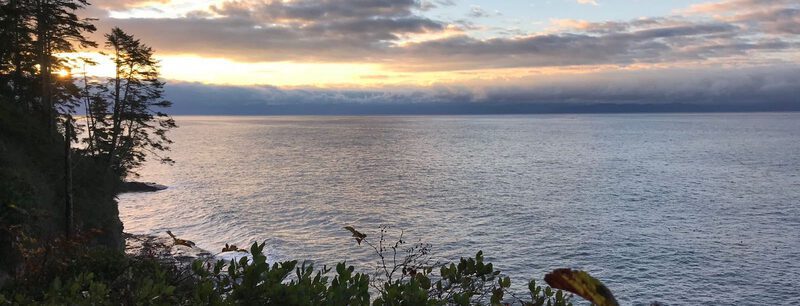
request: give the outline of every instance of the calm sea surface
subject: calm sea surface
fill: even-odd
[[[431,243],[437,259],[448,260],[480,251],[521,288],[529,278],[541,279],[547,271],[561,267],[581,268],[605,281],[623,305],[659,301],[671,304],[790,304],[800,305],[800,169],[800,113],[775,114],[551,115],[517,116],[324,117],[176,117],[180,128],[172,132],[174,167],[151,163],[140,170],[141,180],[169,185],[167,191],[120,195],[120,209],[126,232],[159,234],[168,229],[206,249],[218,252],[225,243],[243,245],[264,240],[271,260],[308,259],[320,264],[346,260],[369,272],[376,259],[365,246],[358,247],[342,227],[350,224],[373,237],[381,224],[391,225],[390,234],[404,230],[405,240]]]

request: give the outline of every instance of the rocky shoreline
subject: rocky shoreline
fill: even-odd
[[[175,244],[172,238],[168,236],[162,236],[147,234],[140,234],[122,233],[125,240],[125,252],[128,256],[154,258],[165,264],[174,265],[180,267],[186,267],[196,260],[207,260],[211,261],[222,260],[228,261],[233,260],[237,260],[243,257],[250,257],[249,253],[238,251],[225,251],[214,253],[198,247],[191,247]]]
[[[174,245],[171,237],[142,234],[138,234],[122,233],[125,240],[125,252],[128,256],[155,258],[164,263],[179,266],[188,266],[196,259],[205,260],[214,259],[215,256],[209,251],[195,247],[193,248],[181,245]]]
[[[122,185],[120,188],[120,193],[141,192],[152,192],[164,190],[168,188],[167,186],[158,184],[153,182],[145,182],[127,181],[122,183]]]

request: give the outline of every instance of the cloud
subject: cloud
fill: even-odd
[[[406,45],[405,50],[411,57],[408,62],[414,63],[413,54],[424,54],[427,61],[416,66],[406,65],[411,69],[446,70],[521,67],[553,67],[583,65],[627,65],[647,63],[678,63],[682,61],[703,61],[748,56],[761,52],[793,52],[799,43],[779,38],[763,39],[743,37],[738,34],[741,28],[734,24],[714,22],[675,24],[661,23],[654,27],[638,28],[629,24],[621,26],[625,31],[605,30],[600,34],[590,33],[548,34],[509,38],[478,39],[464,35]]]
[[[593,23],[585,20],[567,19],[551,19],[550,24],[554,26],[556,31],[571,30],[579,30],[583,31],[587,30],[594,25]]]
[[[744,24],[758,31],[768,34],[788,34],[795,35],[800,34],[800,8],[776,8],[767,10],[751,12],[745,12],[729,17],[721,19],[732,22]]]
[[[598,6],[599,5],[596,0],[577,0],[577,3],[581,4],[590,5]]]
[[[692,6],[672,16],[598,22],[570,19],[551,19],[552,29],[541,33],[513,31],[491,37],[470,35],[471,22],[448,22],[424,15],[426,11],[436,7],[453,5],[453,1],[381,0],[329,0],[319,1],[227,0],[199,11],[193,11],[180,18],[101,18],[95,39],[102,40],[102,33],[112,26],[119,26],[151,45],[161,54],[191,54],[203,57],[218,57],[245,62],[331,62],[381,64],[384,70],[363,77],[377,80],[400,74],[412,78],[422,75],[406,72],[442,72],[460,76],[513,67],[515,75],[487,78],[478,77],[420,87],[383,87],[370,90],[290,89],[267,86],[228,86],[170,82],[166,92],[176,103],[177,113],[225,113],[230,112],[268,114],[283,110],[290,113],[315,112],[352,112],[407,113],[416,107],[432,113],[519,111],[566,109],[564,105],[600,105],[613,103],[627,105],[753,105],[763,110],[776,105],[789,105],[799,109],[800,68],[797,64],[800,47],[800,3],[785,1],[726,0]],[[100,1],[93,12],[98,17],[109,15],[107,11],[149,7],[152,1]],[[472,7],[473,19],[490,14],[478,7]],[[573,70],[581,73],[550,75],[538,72]]]
[[[646,63],[715,62],[724,61],[744,63],[740,59],[750,59],[753,64],[778,59],[788,61],[797,54],[800,39],[797,35],[800,28],[800,8],[792,1],[730,0],[689,7],[692,14],[704,14],[697,18],[672,16],[621,21],[595,22],[576,20],[552,20],[556,30],[548,33],[518,33],[487,38],[469,36],[458,30],[469,26],[452,24],[424,16],[421,12],[431,5],[449,5],[448,1],[422,2],[413,0],[381,1],[362,0],[294,1],[247,0],[243,1],[226,1],[210,7],[208,11],[196,11],[183,18],[100,19],[101,29],[119,26],[133,33],[163,54],[189,54],[245,61],[364,62],[382,64],[393,70],[404,71],[427,70],[462,70],[513,67],[552,67],[582,65],[626,65]],[[489,14],[476,6],[473,17]]]
[[[689,13],[701,14],[718,13],[722,13],[738,11],[745,11],[757,9],[771,9],[789,6],[796,6],[798,5],[797,1],[791,0],[726,0],[722,1],[716,1],[691,5],[688,9],[682,11]]]
[[[166,4],[172,2],[172,0],[95,0],[90,2],[93,7],[105,10],[119,10],[142,7],[160,4]]]
[[[166,94],[175,104],[175,112],[183,114],[232,113],[266,114],[283,112],[296,113],[414,113],[416,108],[421,112],[437,113],[574,111],[599,110],[589,106],[614,104],[617,111],[658,109],[677,110],[675,105],[681,106],[683,110],[765,110],[788,109],[800,110],[800,97],[795,93],[800,86],[800,65],[713,69],[669,69],[663,70],[602,72],[577,76],[571,75],[536,76],[535,82],[521,80],[517,83],[487,85],[437,86],[422,89],[392,88],[365,90],[287,89],[268,86],[226,86],[191,83],[169,83]]]
[[[660,104],[675,103],[698,104],[767,104],[775,102],[800,104],[800,99],[792,93],[800,83],[800,66],[792,65],[787,67],[767,66],[745,68],[667,69],[603,72],[568,78],[558,77],[540,80],[531,86],[510,85],[492,88],[486,95],[486,101],[522,102],[587,103],[609,103]]]
[[[796,1],[784,0],[758,1],[760,0],[728,0],[722,1],[693,5],[684,11],[690,14],[711,14],[718,20],[734,23],[741,24],[753,32],[759,32],[767,34],[788,34],[795,35],[800,34],[800,2]]]
[[[291,60],[314,61],[345,61],[375,57],[408,35],[442,32],[447,30],[446,24],[418,15],[417,10],[423,7],[415,0],[381,1],[358,0],[346,1],[320,1],[300,0],[291,2],[277,1],[228,1],[212,6],[205,12],[192,12],[184,18],[139,18],[123,19],[103,18],[98,22],[101,29],[119,26],[133,33],[162,52],[224,57],[248,61],[274,61]],[[98,33],[96,39],[102,39],[102,34]]]
[[[468,15],[469,17],[474,18],[478,18],[489,17],[492,15],[491,14],[479,6],[472,6]]]
[[[243,1],[226,1],[219,5],[211,5],[211,11],[221,16],[248,19],[255,21],[266,22],[280,21],[286,24],[291,24],[295,22],[327,24],[341,19],[352,20],[350,19],[362,20],[370,18],[397,18],[414,16],[412,10],[421,6],[419,2],[413,0],[377,1],[362,0],[342,1],[323,1],[301,0],[289,2],[281,1]]]
[[[87,10],[80,13],[87,16],[96,17],[108,17],[111,11],[122,11],[134,9],[147,8],[158,10],[155,7],[159,5],[169,4],[173,0],[95,0],[90,1],[90,5],[85,8]]]

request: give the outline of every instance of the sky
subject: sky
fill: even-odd
[[[405,112],[398,109],[434,109],[438,112],[490,112],[503,109],[530,112],[545,104],[554,109],[566,109],[570,106],[625,104],[646,111],[650,105],[721,105],[723,110],[754,107],[800,109],[800,1],[792,0],[536,0],[474,1],[448,0],[98,0],[80,14],[97,19],[98,32],[91,35],[97,40],[116,25],[156,49],[167,84],[167,94],[180,113],[214,113],[327,112],[345,105],[363,112]],[[109,76],[114,70],[95,50],[82,50],[81,55],[99,59],[100,64],[89,69],[90,75]]]

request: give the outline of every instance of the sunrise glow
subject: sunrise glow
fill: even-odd
[[[763,31],[743,34],[737,42],[765,45],[752,51],[735,52],[724,47],[731,39],[716,34],[735,29],[722,27],[719,22],[726,21],[736,28],[745,10],[732,4],[738,0],[712,2],[696,1],[677,1],[669,5],[662,3],[645,6],[618,1],[581,1],[557,4],[496,3],[483,0],[473,4],[425,2],[372,11],[368,8],[355,8],[331,13],[330,17],[300,15],[305,2],[247,1],[159,1],[137,1],[115,4],[97,3],[97,8],[107,8],[110,19],[100,18],[100,31],[106,30],[104,20],[119,23],[154,48],[161,63],[163,77],[168,80],[220,85],[337,88],[425,87],[437,85],[458,86],[503,86],[535,81],[542,76],[557,78],[574,74],[605,73],[661,68],[745,67],[779,61],[796,61],[799,53],[780,45],[799,41],[795,36],[780,35],[780,28],[759,27]],[[647,38],[673,51],[644,52],[649,41],[602,42],[613,37],[660,31],[688,31],[680,41],[671,42],[672,36]],[[85,56],[97,61],[98,65],[86,68],[91,76],[107,76],[113,73],[112,63],[95,51],[87,50],[67,57]],[[359,29],[344,28],[346,24],[358,22],[375,23]],[[783,8],[779,3],[760,8],[766,13]],[[317,37],[324,27],[341,33]],[[184,25],[197,24],[196,32],[183,32]],[[628,50],[613,50],[614,44],[628,44]],[[577,12],[573,17],[563,15],[565,9]],[[717,45],[720,51],[702,51]],[[323,41],[336,40],[317,46],[315,40]],[[393,25],[403,19],[407,26]]]

